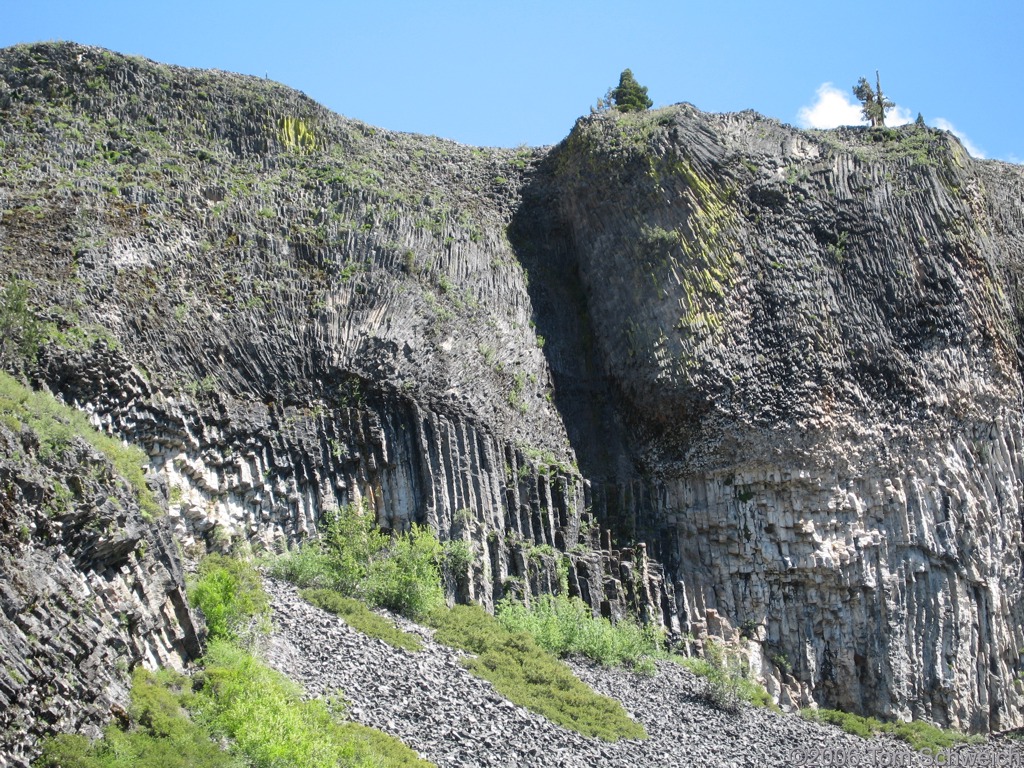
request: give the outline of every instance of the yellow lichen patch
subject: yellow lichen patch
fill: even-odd
[[[311,152],[316,148],[317,140],[314,132],[300,117],[284,116],[278,120],[278,138],[288,151],[305,152]]]

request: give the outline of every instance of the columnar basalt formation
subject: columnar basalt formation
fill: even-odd
[[[165,489],[171,527],[182,545],[286,547],[314,533],[325,508],[365,501],[388,529],[426,522],[444,539],[463,538],[476,556],[452,590],[491,607],[501,596],[555,590],[567,564],[569,589],[609,616],[636,611],[675,634],[722,635],[745,646],[753,666],[783,702],[820,704],[975,729],[1022,725],[1016,681],[1021,646],[1021,271],[1024,180],[1018,166],[972,160],[950,135],[925,128],[801,132],[754,114],[706,115],[687,105],[639,114],[604,113],[584,118],[557,148],[483,149],[372,128],[331,113],[294,91],[258,78],[180,69],[73,44],[19,46],[0,53],[2,279],[22,279],[51,334],[30,374],[105,428],[148,451],[153,481]]]
[[[117,478],[107,460],[82,440],[57,457],[40,450],[40,436],[26,425],[15,431],[6,419],[0,423],[0,617],[0,764],[27,766],[40,737],[63,731],[81,731],[96,737],[111,717],[124,712],[131,668],[138,665],[180,667],[199,653],[199,633],[185,596],[181,564],[169,525],[144,521],[133,491]]]
[[[647,494],[634,494],[634,524],[664,543],[658,554],[675,575],[683,630],[743,635],[754,641],[755,661],[784,699],[817,700],[845,709],[926,718],[971,729],[1018,725],[1021,633],[1021,404],[1019,267],[1024,250],[1021,170],[972,160],[951,136],[926,130],[798,132],[754,115],[705,116],[686,106],[629,120],[600,117],[584,120],[548,161],[589,311],[599,368],[619,394],[615,411],[626,424],[637,471],[595,470],[611,481],[647,480]]]

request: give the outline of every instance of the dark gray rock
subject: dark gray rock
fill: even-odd
[[[54,732],[77,731],[96,737],[114,712],[127,706],[130,670],[139,665],[181,667],[200,652],[198,630],[186,602],[181,564],[167,521],[144,522],[133,490],[113,475],[107,459],[81,440],[58,456],[41,455],[27,427],[19,435],[0,423],[0,486],[4,489],[0,506],[0,766],[25,766],[38,751],[39,739]],[[71,489],[72,498],[55,494],[56,488]]]

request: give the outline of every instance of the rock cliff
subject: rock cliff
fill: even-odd
[[[106,456],[84,440],[61,429],[61,416],[37,412],[38,403],[23,404],[29,393],[4,374],[0,384],[0,632],[0,765],[27,766],[41,736],[76,730],[96,737],[110,718],[125,714],[130,669],[139,664],[179,667],[199,654],[198,630],[184,594],[182,568],[169,524],[145,519],[135,492],[119,475]]]
[[[182,546],[226,547],[239,540],[278,549],[313,533],[323,508],[365,499],[386,528],[427,521],[443,538],[463,538],[477,555],[454,591],[489,605],[505,594],[556,590],[564,556],[571,590],[608,615],[634,610],[680,634],[725,636],[746,648],[752,665],[783,702],[819,704],[980,730],[1020,726],[1021,570],[1021,274],[1024,177],[1017,166],[972,160],[950,135],[924,128],[801,132],[755,114],[707,115],[685,104],[639,115],[601,114],[582,119],[558,147],[514,150],[472,148],[433,138],[392,133],[339,117],[292,90],[254,77],[179,69],[67,43],[0,51],[0,230],[3,278],[30,284],[33,308],[52,330],[29,376],[148,453],[153,484],[166,488],[170,526]]]
[[[584,120],[548,160],[560,203],[557,221],[573,260],[592,324],[593,356],[608,379],[634,464],[626,471],[582,468],[589,477],[611,478],[632,525],[660,543],[655,553],[676,577],[676,602],[684,630],[742,635],[753,640],[754,660],[783,695],[817,699],[848,710],[927,718],[971,728],[1004,727],[1020,721],[1017,676],[1021,643],[1021,412],[1019,267],[1023,253],[1021,171],[1016,166],[972,160],[952,136],[929,130],[799,132],[752,114],[714,116],[685,106],[632,118],[601,117]],[[573,379],[590,359],[563,373]]]

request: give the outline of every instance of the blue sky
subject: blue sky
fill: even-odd
[[[200,2],[0,0],[0,46],[43,40],[73,40],[170,63],[264,75],[299,89],[341,114],[386,128],[438,135],[468,144],[505,146],[556,144],[628,66],[659,107],[686,100],[704,111],[755,110],[793,125],[824,125],[857,120],[849,89],[860,78],[881,70],[883,88],[909,120],[921,112],[929,124],[959,131],[974,155],[1024,162],[1024,107],[1020,98],[1024,64],[1024,4],[1009,0],[895,0],[848,3],[823,0],[772,3],[752,0],[648,2],[562,0],[505,2],[440,0],[355,2]]]

